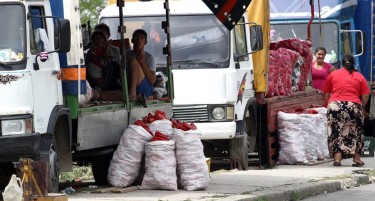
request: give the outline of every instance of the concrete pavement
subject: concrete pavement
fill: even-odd
[[[323,163],[315,166],[291,165],[281,165],[271,169],[262,170],[232,171],[217,171],[211,173],[210,184],[208,188],[204,191],[187,191],[183,190],[175,191],[153,190],[139,190],[131,192],[118,194],[110,193],[91,193],[89,190],[76,194],[69,195],[69,200],[75,201],[104,200],[145,201],[213,201],[217,200],[224,201],[269,201],[298,200],[315,195],[328,192],[333,192],[339,190],[373,182],[373,177],[366,174],[370,171],[371,175],[375,175],[375,158],[362,158],[366,165],[360,168],[350,166],[352,163],[351,159],[343,160],[341,168],[332,166],[332,162]]]

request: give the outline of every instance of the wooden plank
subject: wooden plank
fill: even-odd
[[[33,198],[34,201],[36,200],[37,201],[68,201],[68,196],[64,194],[55,194],[49,193],[48,195],[40,197]]]
[[[111,191],[113,193],[125,193],[139,190],[140,189],[139,186],[131,186],[129,187],[116,189]]]
[[[111,187],[102,189],[98,189],[91,192],[93,193],[125,193],[135,191],[140,189],[139,186],[131,186],[129,187],[124,187],[126,188],[118,187]]]
[[[92,193],[108,193],[112,191],[113,190],[121,188],[122,187],[108,187],[110,188],[97,189],[92,191]]]

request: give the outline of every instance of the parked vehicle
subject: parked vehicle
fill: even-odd
[[[257,134],[264,131],[259,129],[268,123],[259,114],[260,108],[254,95],[254,64],[251,54],[262,49],[262,33],[257,25],[249,21],[246,12],[236,26],[229,32],[203,2],[198,0],[181,1],[170,1],[170,25],[173,83],[174,89],[173,112],[173,118],[195,123],[202,133],[202,139],[207,157],[218,158],[229,158],[233,166],[244,169],[248,169],[249,152],[253,153],[262,150],[263,156],[258,155],[258,162],[261,157],[264,165],[268,165],[268,147],[265,143],[269,137],[261,137],[256,145]],[[149,2],[127,2],[123,11],[125,24],[129,33],[138,28],[144,28],[150,35],[146,49],[156,55],[159,72],[165,70],[165,60],[160,57],[166,40],[161,29],[160,22],[165,13],[161,1],[151,1]],[[269,102],[269,106],[275,102],[279,105],[299,107],[314,104],[321,100],[321,96],[311,96],[305,93],[298,95],[295,102],[288,98]],[[112,39],[117,39],[115,22],[118,15],[115,5],[109,5],[101,11],[100,20],[111,27]],[[158,36],[158,41],[153,38],[156,32]],[[269,112],[274,116],[276,112]],[[131,38],[130,34],[124,36]],[[141,7],[143,12],[138,12]],[[275,127],[271,132],[276,132]]]
[[[371,44],[373,44],[373,1],[343,0],[334,0],[332,1],[320,1],[320,9],[317,1],[314,1],[314,19],[311,26],[311,31],[312,51],[317,47],[322,46],[327,49],[327,55],[325,60],[335,66],[335,68],[340,68],[340,62],[343,55],[347,54],[351,54],[355,56],[357,70],[363,74],[371,87],[374,76],[373,49]],[[270,0],[271,22],[271,28],[276,34],[274,39],[296,37],[302,39],[306,39],[306,24],[310,21],[311,6],[307,3],[296,0],[290,1],[286,5],[284,1]],[[371,95],[371,99],[365,108],[369,113],[369,117],[366,121],[366,135],[375,136],[373,130],[373,121],[375,118],[375,107],[371,107],[375,102],[375,97]]]
[[[157,109],[165,111],[169,117],[172,113],[171,99],[157,100],[150,101],[147,108],[129,100],[127,96],[127,90],[123,90],[123,101],[101,101],[79,107],[78,96],[86,93],[86,80],[79,12],[79,1],[48,0],[32,1],[0,0],[0,25],[4,28],[0,29],[0,119],[1,123],[0,130],[0,170],[3,182],[8,182],[11,173],[16,171],[11,162],[18,162],[21,157],[46,161],[48,168],[48,186],[49,192],[57,192],[58,188],[60,171],[70,171],[74,161],[80,165],[91,164],[96,182],[102,183],[107,181],[107,171],[111,157],[119,142],[121,136],[129,124]],[[126,83],[126,76],[122,76],[122,84]],[[116,24],[121,24],[118,17]],[[8,23],[11,18],[13,23]]]

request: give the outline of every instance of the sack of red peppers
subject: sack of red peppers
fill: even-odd
[[[153,136],[150,141],[145,144],[145,169],[146,171],[142,180],[141,189],[153,189],[174,190],[178,189],[177,183],[178,177],[176,170],[177,168],[177,163],[175,145],[176,144],[172,136],[176,129],[183,131],[183,132],[191,130],[197,130],[197,128],[194,124],[168,118],[164,111],[156,110],[154,114],[150,113],[141,119],[134,122],[134,124],[142,127]]]
[[[169,121],[164,111],[156,110],[154,114],[149,113],[148,115],[142,118],[142,120],[138,120],[133,123],[136,125],[141,126],[154,136],[151,140],[152,141],[158,140],[162,140],[166,141],[169,140],[172,133],[172,128],[179,129],[185,131],[193,130],[197,130],[197,128],[194,123],[188,123],[183,121],[177,120],[170,118]]]

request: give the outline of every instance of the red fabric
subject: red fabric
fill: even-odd
[[[88,61],[94,64],[99,67],[104,67],[104,62],[103,58],[105,54],[105,47],[103,46],[96,46],[91,48],[92,49],[89,53],[89,57]]]
[[[344,68],[341,68],[330,73],[326,80],[322,91],[327,93],[331,93],[328,103],[335,101],[348,101],[357,103],[361,105],[360,95],[365,94],[370,94],[370,90],[368,86],[367,82],[363,75],[359,73],[354,71],[350,75],[349,71]]]
[[[328,63],[324,62],[323,68],[319,70],[314,68],[315,62],[313,62],[311,66],[312,72],[312,87],[316,89],[322,90],[324,83],[324,82],[326,78],[330,74],[330,70],[332,67],[332,65]]]

